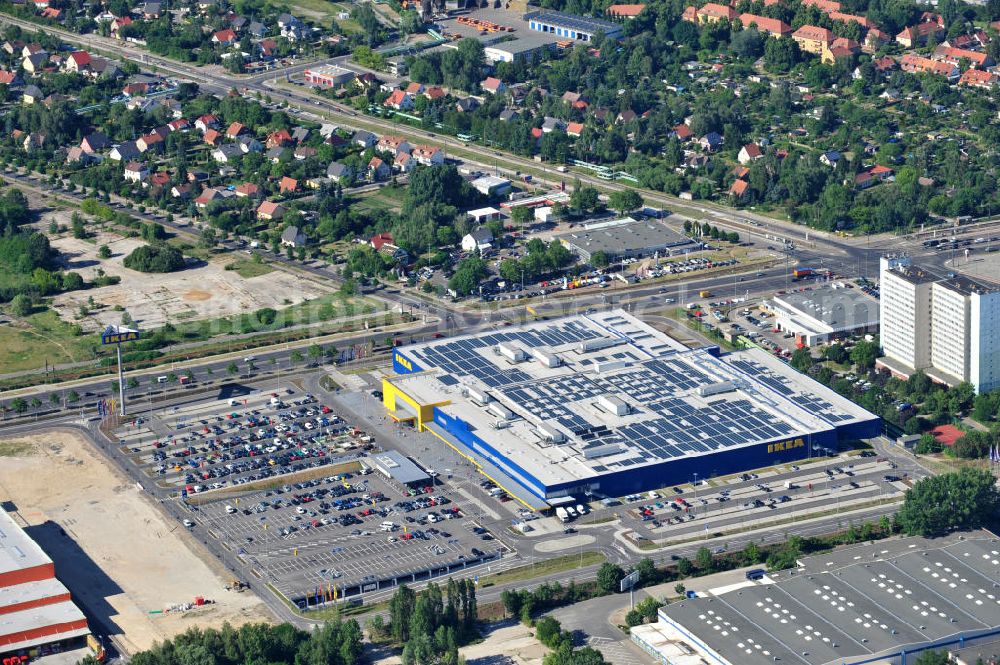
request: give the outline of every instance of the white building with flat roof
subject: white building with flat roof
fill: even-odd
[[[846,335],[875,330],[879,324],[879,302],[862,291],[841,283],[834,283],[806,292],[793,292],[776,296],[764,303],[765,307],[775,315],[775,327],[794,334],[807,346],[828,342]]]
[[[967,381],[976,387],[977,392],[988,392],[1000,387],[1000,341],[996,338],[1000,329],[1000,285],[988,284],[959,275],[941,277],[914,266],[908,257],[885,257],[881,260],[880,279],[881,307],[881,340],[884,356],[878,364],[900,376],[908,376],[920,369],[933,378],[949,385]]]

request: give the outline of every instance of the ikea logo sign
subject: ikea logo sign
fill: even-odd
[[[397,351],[394,355],[394,361],[411,373],[413,370],[414,372],[412,363],[406,358],[399,353]]]
[[[772,453],[786,451],[805,446],[804,440],[801,438],[797,438],[793,440],[789,440],[772,444],[768,444],[768,453]]]

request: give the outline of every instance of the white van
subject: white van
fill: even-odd
[[[158,376],[156,380],[158,381],[156,382],[161,384],[167,382],[168,378],[167,376]]]
[[[234,506],[230,505],[225,505],[225,510],[227,514],[234,514],[238,511],[237,510]]]
[[[380,524],[380,529],[383,531],[395,531],[396,526],[393,522],[389,521],[385,521]]]
[[[576,512],[580,515],[586,515],[588,512],[587,508],[582,504],[577,504],[576,507]]]

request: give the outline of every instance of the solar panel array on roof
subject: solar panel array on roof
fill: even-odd
[[[832,403],[814,394],[797,391],[792,388],[789,380],[774,373],[762,366],[750,360],[733,360],[730,364],[751,376],[758,382],[768,387],[810,413],[831,424],[844,421],[851,420],[851,416],[836,411]]]

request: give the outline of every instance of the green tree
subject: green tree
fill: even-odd
[[[609,197],[609,207],[622,215],[642,207],[644,203],[642,196],[634,190],[630,189],[623,189],[612,193]]]
[[[602,250],[597,250],[591,254],[590,263],[594,268],[603,269],[609,265],[609,258],[606,252]]]
[[[232,376],[238,373],[239,371],[237,364],[234,362],[230,362],[226,368],[227,373]]]
[[[914,665],[948,665],[952,662],[947,651],[948,650],[933,651],[935,650],[929,650],[921,653],[913,661]]]
[[[31,313],[32,309],[32,302],[30,297],[24,294],[16,294],[10,303],[10,310],[12,315],[23,318]]]
[[[106,245],[102,245],[98,248],[97,255],[100,259],[107,259],[111,257],[111,251],[108,245],[104,244]]]
[[[618,565],[605,562],[599,568],[597,572],[597,583],[599,591],[604,594],[612,593],[618,591],[621,580],[625,577],[625,571]]]
[[[859,341],[850,352],[850,358],[853,364],[862,370],[867,370],[874,367],[875,362],[881,353],[879,342],[874,341]]]
[[[28,405],[26,400],[20,397],[17,397],[12,400],[10,404],[10,408],[17,413],[21,414],[27,411]]]
[[[714,568],[714,560],[711,552],[708,548],[703,546],[696,553],[696,562],[699,569],[704,573],[711,572]]]
[[[149,273],[164,273],[177,271],[184,267],[185,263],[183,256],[180,251],[167,245],[143,245],[135,249],[123,260],[123,264],[126,268]]]
[[[580,212],[592,212],[598,207],[600,203],[598,190],[591,186],[580,186],[578,180],[570,197],[570,208],[575,211]]]
[[[78,392],[74,390],[70,390],[66,395],[66,399],[68,403],[75,403],[80,400],[80,396]]]
[[[805,347],[794,350],[790,361],[790,365],[797,370],[803,373],[807,373],[812,367],[814,363],[810,349]]]
[[[904,531],[911,535],[934,536],[943,535],[954,529],[975,529],[990,521],[1000,505],[1000,499],[993,476],[988,470],[965,467],[957,472],[928,477],[920,480],[906,492],[903,505],[898,514],[898,521]]]

